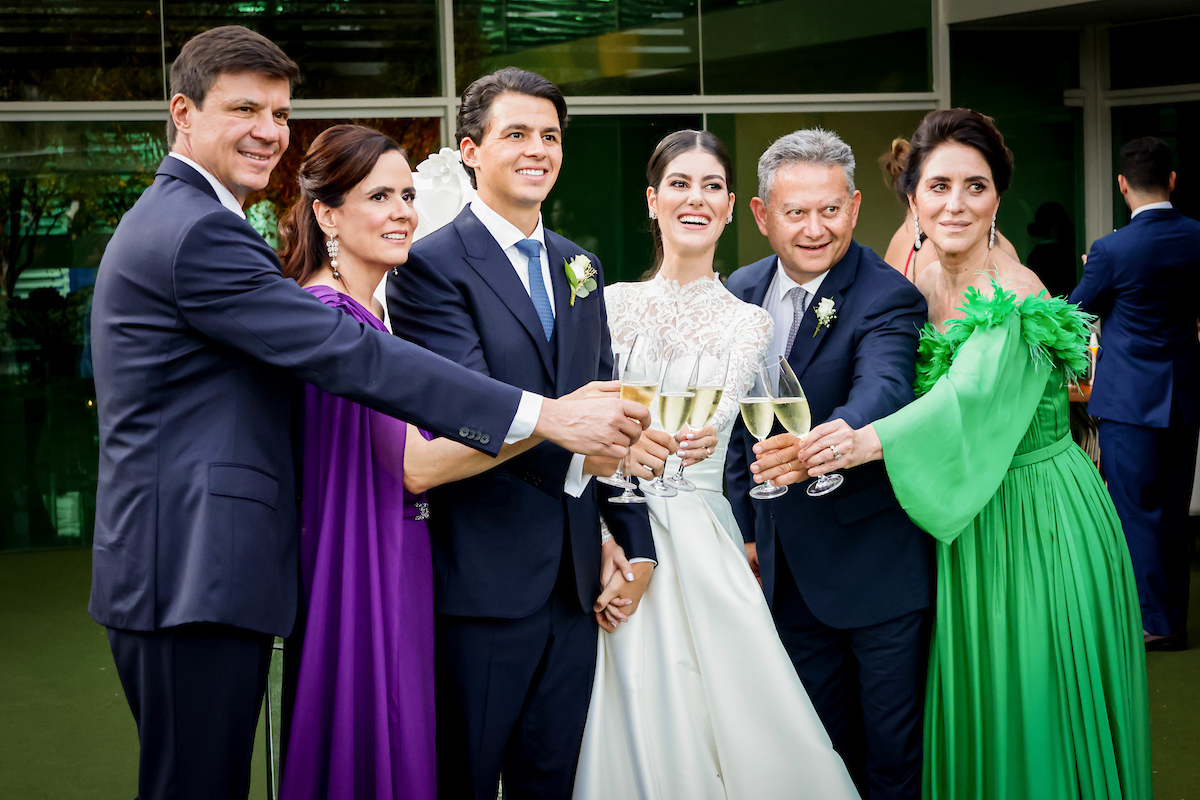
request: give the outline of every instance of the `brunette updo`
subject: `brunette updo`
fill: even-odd
[[[327,258],[325,236],[317,222],[312,204],[317,199],[333,208],[341,207],[348,192],[368,177],[383,154],[395,151],[407,158],[407,154],[394,139],[376,130],[361,125],[343,124],[326,129],[315,138],[304,157],[299,170],[300,197],[286,212],[279,223],[280,257],[283,274],[295,280],[302,285],[323,266]]]
[[[902,187],[902,176],[906,166],[911,146],[907,139],[899,137],[892,141],[890,150],[881,156],[878,161],[879,165],[883,171],[885,183],[893,190],[901,203],[907,206],[907,197]]]
[[[972,147],[981,154],[991,169],[993,184],[999,195],[1010,187],[1015,159],[992,118],[970,109],[955,108],[931,112],[925,117],[912,138],[911,147],[901,179],[901,187],[905,196],[915,193],[925,163],[934,150],[942,144],[955,143]]]
[[[732,192],[733,178],[732,162],[727,149],[723,142],[711,132],[686,129],[669,134],[658,143],[649,160],[646,173],[648,185],[658,192],[669,165],[678,156],[697,150],[710,154],[718,161],[724,171],[727,191]],[[661,266],[664,256],[662,233],[657,219],[652,219],[650,223],[654,246],[654,259],[653,266],[644,277],[648,278],[653,276]]]

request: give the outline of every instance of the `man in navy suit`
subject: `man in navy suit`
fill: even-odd
[[[289,94],[299,68],[267,38],[232,25],[202,33],[185,44],[172,67],[168,155],[153,182],[119,224],[104,254],[96,281],[91,327],[99,419],[99,474],[90,614],[106,628],[123,687],[138,726],[140,798],[244,798],[248,794],[251,753],[273,636],[290,634],[296,613],[298,528],[292,440],[296,378],[495,455],[503,443],[536,433],[588,454],[618,455],[636,434],[635,409],[600,399],[566,404],[506,386],[403,341],[365,328],[283,278],[277,257],[245,219],[241,206],[249,192],[263,188],[288,143]]]
[[[543,444],[486,474],[429,492],[435,583],[439,796],[494,800],[501,771],[507,798],[569,799],[593,682],[598,630],[592,606],[601,590],[601,517],[633,562],[637,583],[644,584],[655,554],[645,505],[617,506],[603,501],[612,493],[586,476],[613,474],[616,462],[580,458],[554,444]],[[611,378],[612,359],[598,258],[542,226],[541,205],[556,180],[561,163],[566,104],[556,85],[535,74],[509,67],[475,82],[463,94],[456,137],[478,196],[452,223],[419,240],[398,276],[389,278],[388,305],[396,333],[477,371],[546,396],[561,396],[595,380]],[[573,295],[563,264],[582,255],[595,268],[598,288],[583,298]]]
[[[920,796],[922,756],[922,711],[929,607],[932,601],[931,539],[913,524],[898,505],[881,464],[846,472],[844,485],[826,497],[810,498],[799,483],[778,499],[750,500],[753,439],[739,421],[729,449],[726,471],[728,491],[752,567],[758,572],[780,636],[817,711],[865,798],[916,798]],[[887,415],[911,401],[918,330],[926,321],[927,306],[919,291],[869,249],[852,240],[861,197],[853,185],[854,158],[850,148],[832,133],[818,129],[793,132],[772,144],[759,160],[759,195],[750,202],[757,224],[776,254],[734,272],[726,285],[737,297],[768,309],[777,322],[770,357],[786,356],[809,399],[813,425],[838,417],[857,427]],[[836,315],[822,322],[814,310],[828,298]]]
[[[1189,586],[1188,547],[1188,517],[1200,422],[1200,344],[1197,339],[1200,287],[1200,222],[1183,216],[1169,201],[1176,180],[1167,143],[1151,136],[1129,142],[1120,150],[1121,170],[1117,184],[1132,214],[1129,225],[1096,241],[1087,257],[1083,278],[1069,300],[1101,318],[1101,345],[1088,412],[1098,418],[1103,471],[1128,543],[1137,581],[1146,650],[1184,650]]]

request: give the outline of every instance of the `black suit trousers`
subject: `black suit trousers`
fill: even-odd
[[[829,627],[816,618],[806,604],[787,563],[781,542],[777,542],[775,592],[772,612],[779,635],[837,751],[841,755],[862,797],[871,800],[919,800],[921,793],[923,710],[929,642],[929,609],[921,609],[878,624],[845,630]]]
[[[273,636],[218,624],[192,624],[149,632],[107,628],[117,670],[138,729],[140,747],[138,800],[244,800],[249,794],[251,761],[256,727],[267,681]]]
[[[1197,447],[1198,429],[1184,423],[1179,408],[1174,407],[1169,428],[1152,428],[1101,419],[1098,427],[1104,476],[1127,541],[1137,584],[1144,631],[1158,635],[1185,635],[1190,576],[1188,549],[1190,533],[1189,509]]]
[[[503,772],[505,800],[570,800],[594,678],[598,628],[594,615],[581,609],[576,591],[569,546],[565,545],[557,581],[547,601],[534,613],[519,620],[438,615],[435,621],[435,656],[437,684],[438,793],[440,800],[496,800],[498,778]]]

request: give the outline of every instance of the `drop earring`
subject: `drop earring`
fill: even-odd
[[[996,217],[994,214],[990,228],[988,248],[989,250],[994,248],[996,235]]]
[[[914,243],[913,248],[915,252],[920,249],[922,244],[920,227],[919,226],[919,220],[917,214],[914,209],[913,215],[914,225]]]
[[[341,278],[338,268],[339,264],[337,258],[339,250],[339,244],[335,236],[331,235],[326,244],[333,276],[335,279],[340,280]]]

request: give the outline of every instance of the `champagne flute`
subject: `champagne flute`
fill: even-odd
[[[604,484],[625,490],[632,490],[636,488],[635,484],[624,476],[624,457],[619,462],[616,472],[611,476],[600,476],[595,479]],[[620,381],[623,366],[628,357],[628,353],[613,353],[613,360],[612,379]]]
[[[659,344],[649,336],[639,335],[633,339],[630,351],[626,356],[621,371],[621,399],[639,403],[649,409],[657,392],[661,357]],[[609,498],[609,502],[623,504],[646,503],[645,498],[635,494],[631,484],[621,495]]]
[[[689,429],[696,431],[706,427],[711,421],[722,399],[727,376],[729,357],[728,352],[709,352],[703,349],[698,358],[695,397],[687,422]],[[667,483],[683,491],[695,491],[695,484],[682,477],[685,465],[681,462],[678,472],[667,479]]]
[[[767,378],[767,388],[772,398],[772,404],[776,416],[787,431],[801,440],[805,439],[811,428],[811,414],[809,405],[802,388],[786,358],[780,356],[775,364],[769,366]],[[841,485],[845,478],[839,474],[831,474],[820,478],[811,484],[806,491],[809,496],[818,497],[833,491]]]
[[[698,357],[677,348],[668,360],[659,389],[658,398],[659,420],[664,430],[674,436],[683,428],[690,414],[696,395]],[[673,497],[679,493],[679,489],[669,485],[661,475],[643,489],[644,493],[662,497]]]
[[[747,429],[754,438],[761,442],[769,436],[773,426],[775,418],[770,396],[766,390],[765,370],[760,368],[755,376],[753,385],[747,394],[742,397],[740,403],[740,412]],[[776,486],[768,480],[762,484],[751,489],[749,495],[756,499],[769,499],[781,496],[789,490],[786,486]]]

